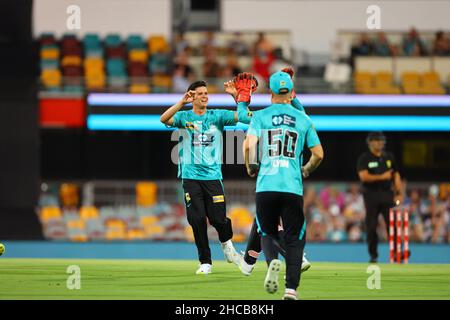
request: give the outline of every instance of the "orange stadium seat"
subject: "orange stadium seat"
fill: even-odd
[[[146,50],[142,49],[133,49],[129,51],[129,61],[136,62],[141,62],[147,64],[148,62],[148,53]]]
[[[149,85],[145,84],[139,84],[135,83],[130,85],[129,92],[135,94],[145,94],[150,92],[150,88]]]
[[[401,81],[404,93],[407,94],[421,94],[420,76],[418,72],[404,72],[401,77]]]
[[[105,86],[106,82],[106,78],[105,73],[101,70],[95,70],[97,71],[92,71],[86,74],[85,77],[86,85],[87,89],[94,90],[103,89]]]
[[[98,219],[99,215],[98,210],[96,207],[92,206],[84,206],[80,208],[80,213],[79,211],[80,217],[81,219],[85,220]]]
[[[62,217],[61,210],[59,207],[54,206],[50,206],[48,207],[44,207],[41,209],[40,216],[42,221],[46,223],[47,222],[50,220],[56,219],[60,219]]]
[[[61,66],[81,66],[81,64],[82,62],[80,57],[78,56],[73,56],[69,55],[63,57],[61,62]]]
[[[373,90],[373,76],[371,72],[356,71],[354,74],[354,85],[356,93],[360,93],[364,94],[371,93]]]
[[[427,72],[422,75],[422,89],[421,89],[423,94],[434,94],[441,95],[445,94],[445,90],[441,84],[440,82],[439,75],[435,72]]]
[[[70,229],[77,229],[84,230],[85,228],[85,221],[80,219],[76,220],[71,220],[67,221],[67,227]]]
[[[148,51],[149,51],[151,55],[157,52],[167,52],[169,48],[169,46],[164,36],[150,36],[148,40]]]
[[[45,87],[57,87],[61,86],[62,80],[62,78],[61,71],[57,69],[43,69],[41,73],[41,80]]]
[[[59,191],[61,200],[63,206],[68,207],[74,207],[78,206],[79,200],[78,188],[75,184],[71,183],[63,183],[60,187]]]
[[[373,93],[380,94],[399,94],[401,93],[400,88],[393,84],[393,77],[391,72],[376,72],[374,78],[375,82],[374,91]]]
[[[150,182],[138,182],[135,187],[136,195],[136,201],[137,205],[144,207],[146,207],[153,206],[157,201],[157,187],[156,183]]]
[[[58,48],[43,48],[42,50],[41,48],[40,55],[41,59],[55,59],[55,60],[59,59],[59,57],[60,53]]]
[[[128,230],[127,235],[127,239],[130,240],[141,240],[145,238],[145,234],[143,230],[141,229],[130,229],[132,230]]]

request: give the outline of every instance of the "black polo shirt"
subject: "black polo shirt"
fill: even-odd
[[[389,152],[384,151],[380,157],[375,155],[369,151],[367,151],[361,155],[358,159],[357,164],[357,172],[368,170],[369,174],[377,175],[382,174],[391,169],[397,173],[398,169],[397,163],[394,156]],[[366,182],[362,183],[363,189],[364,192],[373,191],[391,191],[393,179],[392,180],[388,180],[372,182],[368,183]]]

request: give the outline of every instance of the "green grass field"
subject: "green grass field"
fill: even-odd
[[[167,260],[77,260],[53,259],[18,259],[0,258],[0,299],[154,299],[169,300],[186,299],[281,299],[284,288],[284,281],[278,293],[272,295],[265,292],[263,288],[263,281],[266,269],[265,263],[259,262],[251,277],[244,276],[234,265],[221,261],[214,262],[213,273],[206,276],[195,275],[197,261]],[[450,265],[427,265],[423,264],[397,265],[380,264],[381,272],[381,289],[368,290],[366,282],[370,274],[366,273],[368,264],[346,263],[313,263],[311,269],[303,274],[299,295],[301,299],[450,299]],[[81,270],[81,290],[67,290],[66,282],[69,275],[66,271],[69,265],[78,265]]]

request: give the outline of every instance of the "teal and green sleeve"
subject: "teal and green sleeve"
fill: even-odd
[[[252,118],[252,113],[248,108],[248,103],[246,102],[239,102],[237,105],[238,121],[245,124],[250,124],[250,122]]]

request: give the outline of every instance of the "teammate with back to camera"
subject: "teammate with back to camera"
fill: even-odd
[[[286,263],[286,284],[283,299],[288,300],[296,300],[298,287],[300,282],[302,258],[306,239],[306,223],[303,211],[303,193],[302,178],[308,177],[320,164],[323,158],[323,150],[311,119],[303,112],[291,106],[293,95],[293,81],[288,73],[280,71],[271,75],[269,82],[272,104],[266,108],[256,112],[253,115],[243,147],[245,162],[248,174],[252,177],[257,177],[256,188],[256,220],[263,237],[268,237],[279,247],[285,247]],[[274,293],[278,290],[278,277],[281,267],[281,262],[271,251],[266,249],[263,241],[263,251],[270,263],[264,283],[267,292]],[[302,155],[305,145],[311,150],[311,156],[308,162],[302,167]],[[281,244],[278,228],[281,217],[284,231],[283,235],[284,245]],[[262,149],[260,161],[258,161],[258,142]]]
[[[262,242],[265,242],[264,247],[272,252],[271,256],[278,257],[278,252],[282,254],[285,258],[285,249],[276,245],[270,238],[262,238],[255,218],[252,226],[243,260],[241,262],[240,269],[243,274],[249,276],[252,272],[259,256],[262,250]],[[224,83],[224,88],[226,92],[232,95],[238,105],[238,112],[242,112],[240,118],[244,121],[240,121],[249,125],[251,118],[247,120],[243,115],[243,113],[247,113],[250,117],[252,114],[248,109],[250,98],[244,100],[242,96],[238,99],[237,88],[241,91],[245,91],[248,86],[247,80],[253,76],[248,73],[241,73],[232,80]],[[292,90],[292,96],[291,105],[300,111],[305,112],[303,105],[301,104],[296,95],[295,90]],[[311,267],[311,263],[306,259],[306,255],[304,252],[301,267],[301,272],[307,271]],[[280,70],[289,74],[292,80],[294,79],[294,70],[290,67]],[[279,231],[282,240],[283,230],[282,224],[280,220]],[[266,256],[266,262],[268,266],[270,262]]]
[[[222,134],[224,126],[236,124],[240,119],[237,111],[214,109],[208,109],[208,93],[206,81],[196,81],[190,85],[182,99],[163,113],[160,118],[161,122],[169,126],[179,128],[181,140],[179,154],[178,177],[181,178],[185,196],[185,203],[188,221],[192,228],[200,262],[200,266],[196,274],[209,274],[212,270],[212,261],[207,232],[207,217],[209,222],[217,231],[226,260],[239,266],[243,257],[236,252],[231,240],[233,235],[231,220],[226,215],[226,206],[221,168],[222,156]],[[180,111],[182,107],[192,102],[192,110]],[[254,83],[254,91],[258,84]],[[248,116],[244,112],[244,117]]]

